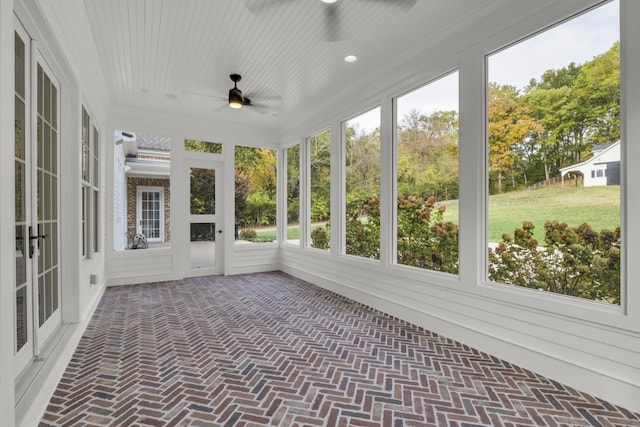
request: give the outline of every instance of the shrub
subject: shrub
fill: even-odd
[[[530,222],[524,222],[522,228],[514,230],[514,238],[506,234],[496,248],[489,248],[489,279],[500,283],[511,284],[567,295],[616,304],[620,303],[620,227],[613,231],[608,230],[594,231],[588,223],[573,227],[557,221],[545,221],[545,246],[541,247],[533,237],[535,226]]]
[[[246,229],[239,232],[239,239],[242,240],[254,242],[257,240],[257,233],[255,229]]]
[[[311,230],[311,247],[325,250],[329,250],[330,237],[328,229],[329,229],[328,223],[326,227],[316,227]]]

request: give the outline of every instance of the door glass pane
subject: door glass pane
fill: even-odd
[[[190,230],[190,251],[191,269],[211,268],[215,267],[215,239],[216,235],[215,228],[215,223],[191,223]]]
[[[201,214],[214,215],[215,213],[215,169],[190,168],[190,214],[195,215]]]
[[[24,160],[25,156],[25,134],[24,136],[25,128],[25,103],[20,97],[16,95],[15,100],[15,157]]]
[[[26,63],[25,48],[25,44],[16,32],[15,37],[15,91],[21,98],[25,98],[25,67]]]
[[[142,191],[141,195],[142,199],[141,218],[141,232],[149,239],[160,239],[161,235],[160,222],[160,191]]]
[[[22,349],[22,348],[27,341],[27,329],[28,325],[27,318],[27,290],[25,285],[16,291],[16,352]]]
[[[28,238],[26,228],[26,152],[25,148],[26,114],[25,97],[26,99],[25,74],[26,58],[24,42],[15,33],[15,132],[14,139],[15,161],[15,270],[15,338],[15,352],[20,351],[27,342],[29,325],[28,318],[28,294],[27,290]]]
[[[58,300],[58,293],[57,279],[58,269],[57,230],[58,226],[57,217],[58,196],[57,185],[57,104],[57,92],[53,83],[42,67],[38,65],[38,96],[39,100],[37,114],[38,125],[37,178],[37,203],[38,209],[37,234],[42,237],[35,242],[38,255],[38,279],[39,323],[41,327],[53,313],[57,307],[53,302]]]

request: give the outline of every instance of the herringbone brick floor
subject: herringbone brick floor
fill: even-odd
[[[640,426],[640,416],[451,340],[412,325],[282,273],[265,273],[225,277],[204,277],[171,282],[109,288],[100,303],[44,415],[41,426],[187,426],[507,426]]]

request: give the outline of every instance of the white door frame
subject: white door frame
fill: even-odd
[[[195,159],[185,159],[183,162],[183,170],[185,174],[185,193],[187,197],[186,210],[184,218],[187,218],[187,222],[186,229],[189,234],[189,238],[185,239],[187,246],[184,251],[185,255],[183,265],[183,271],[184,277],[190,277],[210,275],[219,275],[224,274],[224,254],[225,240],[223,231],[224,229],[224,211],[223,207],[224,199],[224,162],[220,161],[216,161]],[[214,214],[191,214],[190,207],[191,185],[190,173],[192,168],[215,170],[215,193],[216,205]],[[215,242],[211,242],[214,249],[213,266],[192,268],[192,262],[191,251],[196,249],[195,245],[192,245],[190,233],[192,223],[204,223],[215,224]]]

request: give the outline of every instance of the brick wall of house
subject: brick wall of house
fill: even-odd
[[[164,242],[170,242],[170,179],[154,178],[127,177],[127,230],[129,237],[136,234],[137,197],[137,186],[164,187]],[[131,242],[132,238],[129,238],[129,243]]]

